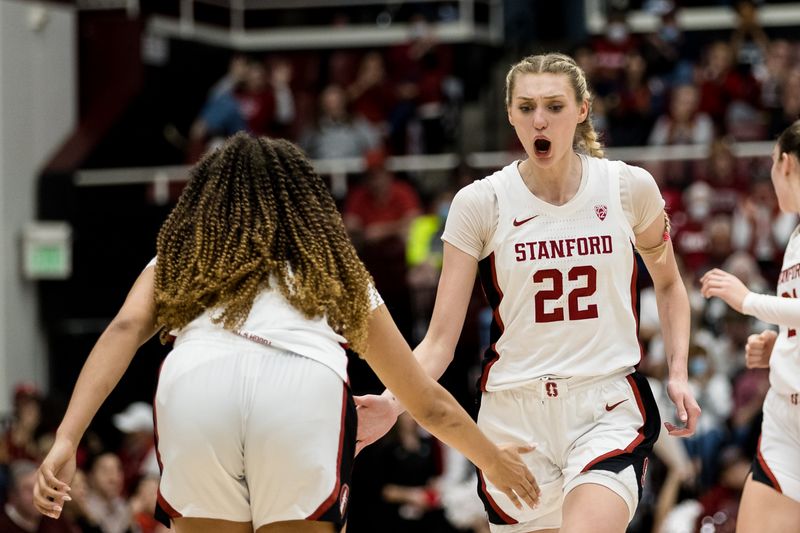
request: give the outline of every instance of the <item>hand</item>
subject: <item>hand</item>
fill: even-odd
[[[55,519],[59,518],[65,502],[73,499],[67,494],[71,490],[68,484],[76,472],[76,448],[62,439],[56,438],[53,446],[38,469],[36,481],[33,490],[33,498],[36,509],[44,515]]]
[[[701,279],[701,292],[704,297],[709,298],[715,296],[720,298],[738,312],[742,313],[742,305],[744,299],[750,292],[744,284],[735,276],[719,269],[713,269],[704,274]]]
[[[509,444],[499,446],[499,451],[497,459],[491,467],[482,470],[484,475],[499,489],[507,496],[518,509],[522,509],[521,498],[530,508],[534,508],[538,505],[540,494],[540,489],[534,477],[519,454],[532,452],[536,446],[521,446]]]
[[[772,350],[777,338],[777,333],[773,330],[766,330],[759,334],[750,335],[747,340],[745,357],[747,368],[769,368],[769,362]]]
[[[687,437],[694,434],[698,418],[701,413],[701,409],[694,398],[686,380],[670,380],[667,387],[668,395],[676,407],[676,414],[681,423],[685,424],[685,427],[676,426],[668,422],[665,423],[665,426],[671,436]]]
[[[383,395],[367,395],[354,397],[357,410],[358,422],[356,449],[356,455],[365,447],[376,441],[388,432],[396,422],[398,415],[395,400]]]

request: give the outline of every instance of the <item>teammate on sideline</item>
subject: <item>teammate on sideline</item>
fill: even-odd
[[[529,56],[511,67],[506,79],[506,106],[509,119],[528,157],[462,189],[452,203],[444,233],[444,262],[430,329],[414,353],[431,376],[440,377],[452,359],[477,271],[492,309],[491,344],[486,351],[480,386],[482,393],[478,424],[494,442],[538,442],[536,450],[525,457],[541,488],[541,502],[537,509],[517,509],[496,486],[482,475],[479,488],[494,533],[544,531],[623,532],[637,507],[650,451],[660,431],[659,413],[645,378],[634,370],[642,355],[637,336],[634,244],[654,280],[670,372],[668,392],[685,427],[666,425],[672,435],[692,435],[700,410],[687,385],[687,356],[689,333],[689,304],[668,236],[669,225],[660,193],[651,175],[642,169],[605,159],[589,117],[591,100],[584,74],[571,57],[560,54]],[[358,397],[361,446],[373,441],[391,425],[401,408],[386,390],[383,396]]]
[[[750,368],[769,368],[770,388],[764,401],[761,434],[751,473],[746,480],[737,518],[737,533],[765,533],[795,531],[800,527],[800,400],[800,341],[796,331],[800,326],[800,306],[796,300],[800,286],[800,226],[791,236],[786,248],[776,296],[751,293],[737,277],[720,269],[712,269],[701,278],[703,295],[708,298],[717,296],[737,311],[779,326],[779,331],[767,330],[749,337],[746,347],[746,365]],[[793,213],[800,213],[800,121],[796,121],[779,136],[772,153],[771,177],[781,211]]]
[[[192,170],[192,178],[158,235],[156,256],[136,280],[117,316],[101,335],[85,364],[52,448],[41,465],[34,493],[36,507],[47,516],[59,517],[74,472],[76,448],[89,423],[142,344],[160,329],[162,339],[175,335],[175,345],[163,364],[155,400],[157,449],[163,467],[158,499],[159,510],[177,532],[332,532],[345,522],[355,439],[355,409],[347,380],[344,344],[349,341],[424,427],[469,457],[517,505],[535,506],[539,494],[537,484],[518,453],[530,451],[530,446],[498,447],[486,438],[454,399],[421,369],[394,324],[350,242],[331,195],[304,155],[290,142],[237,134],[219,149],[203,158]]]

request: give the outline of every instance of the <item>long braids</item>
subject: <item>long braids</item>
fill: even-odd
[[[157,318],[164,340],[172,329],[180,329],[207,309],[220,309],[214,319],[227,329],[239,328],[248,316],[257,293],[268,287],[278,291],[309,320],[325,316],[333,329],[344,336],[357,352],[365,349],[370,308],[369,289],[372,280],[352,246],[334,202],[325,184],[299,149],[289,142],[237,134],[216,151],[207,155],[193,168],[191,180],[159,233],[157,244],[156,287]]]

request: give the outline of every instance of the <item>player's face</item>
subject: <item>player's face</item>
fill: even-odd
[[[510,106],[507,111],[509,120],[531,161],[538,166],[548,167],[554,164],[572,153],[574,136],[577,125],[588,118],[588,102],[577,103],[575,94],[566,74],[541,73],[539,74],[518,74],[515,81]]]
[[[772,153],[772,160],[771,177],[780,209],[784,212],[797,212],[798,210],[794,196],[789,184],[789,163],[788,158],[792,157],[787,154],[781,154],[779,147],[776,143]]]

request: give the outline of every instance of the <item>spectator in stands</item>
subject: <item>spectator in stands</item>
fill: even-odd
[[[431,315],[442,264],[443,243],[441,239],[450,204],[454,195],[452,190],[448,189],[437,194],[430,206],[429,212],[415,217],[410,224],[406,253],[406,258],[409,270],[407,278],[411,296],[414,325],[414,342],[420,342],[424,336]]]
[[[110,452],[106,452],[94,458],[89,469],[89,483],[90,489],[86,499],[88,513],[104,533],[130,533],[132,526],[132,516],[131,509],[123,497],[124,479],[122,464],[118,456]]]
[[[729,42],[718,41],[711,44],[707,51],[705,60],[698,72],[696,82],[700,89],[700,98],[699,109],[709,115],[720,132],[724,132],[728,110],[733,102],[740,102],[753,107],[757,106],[759,94],[757,82],[749,71],[743,71],[735,69],[734,52]]]
[[[5,533],[101,533],[97,530],[92,530],[90,524],[78,524],[68,516],[58,521],[41,515],[33,504],[33,487],[35,483],[37,472],[37,463],[23,459],[14,461],[9,466],[10,482],[5,503],[0,509],[0,532]]]
[[[352,116],[347,107],[346,92],[338,85],[329,85],[323,90],[319,100],[320,110],[315,126],[304,134],[301,144],[311,158],[322,159],[363,157],[368,151],[377,147],[380,139],[379,133],[364,119]]]
[[[437,481],[442,472],[440,443],[434,438],[421,433],[421,429],[410,415],[405,413],[399,416],[392,432],[387,437],[381,460],[383,484],[382,496],[387,505],[388,512],[382,532],[391,533],[405,533],[411,531],[422,533],[443,533],[454,531],[447,523],[441,505],[441,500]]]
[[[784,39],[776,39],[771,41],[763,63],[754,67],[754,75],[760,84],[760,105],[770,117],[782,108],[781,96],[784,83],[794,64],[793,51],[790,42]]]
[[[646,75],[647,67],[644,57],[635,49],[627,55],[624,70],[615,90],[610,93],[605,99],[610,126],[610,136],[614,145],[621,146],[637,146],[645,144],[652,125],[652,96]]]
[[[407,283],[406,244],[410,222],[421,213],[420,202],[416,191],[409,183],[396,179],[393,173],[386,168],[385,153],[379,149],[369,153],[366,159],[367,172],[363,184],[353,187],[348,194],[343,211],[344,223],[360,252],[363,261],[373,276],[377,287],[396,319],[401,332],[408,337],[411,333],[411,320],[410,297]]]
[[[123,468],[124,484],[124,492],[130,495],[141,477],[158,477],[160,473],[157,460],[154,437],[153,406],[145,402],[133,402],[122,412],[114,415],[113,422],[116,428],[124,434],[123,443],[118,455]]]
[[[708,183],[714,191],[711,200],[711,209],[713,214],[723,213],[728,215],[732,214],[750,188],[750,180],[748,175],[741,170],[741,165],[737,160],[733,152],[730,140],[726,139],[718,139],[713,141],[709,149],[709,154],[698,177]]]
[[[295,116],[294,99],[290,84],[292,76],[292,68],[289,62],[280,58],[272,59],[269,68],[263,61],[254,61],[250,63],[241,91],[236,95],[243,116],[247,124],[247,131],[255,135],[286,136],[289,132]]]
[[[690,347],[688,365],[690,386],[703,412],[694,435],[685,441],[687,449],[691,457],[700,462],[700,487],[707,488],[712,486],[718,476],[718,452],[726,437],[726,421],[732,410],[732,390],[727,376],[715,368],[713,361],[704,348],[695,344]]]
[[[736,529],[736,520],[744,483],[751,465],[747,457],[738,446],[729,446],[719,452],[720,472],[716,484],[698,498],[702,509],[695,525],[696,531],[704,532],[708,529],[707,524],[713,524],[713,533],[734,533]]]
[[[355,79],[347,87],[347,96],[350,107],[354,115],[368,120],[383,136],[387,136],[389,131],[388,119],[394,104],[393,88],[387,77],[383,56],[377,51],[370,51],[362,57]]]
[[[677,253],[682,257],[685,266],[688,271],[697,274],[699,268],[705,266],[709,259],[709,242],[706,227],[711,215],[711,199],[714,191],[704,182],[694,182],[685,192],[683,196],[683,205],[686,213],[675,213],[673,231],[673,244]]]
[[[37,387],[29,383],[20,383],[15,387],[13,399],[13,411],[9,426],[4,432],[0,440],[0,464],[7,464],[14,460],[23,459],[35,461],[40,460],[40,452],[36,441],[41,420],[41,407],[42,400],[41,395]]]
[[[154,517],[154,513],[157,503],[159,480],[158,476],[148,475],[140,478],[129,500],[133,521],[138,529],[137,533],[166,533],[170,531]]]
[[[796,214],[783,212],[779,209],[777,198],[771,183],[768,179],[758,179],[753,182],[749,193],[742,201],[734,213],[733,219],[732,240],[736,249],[748,251],[757,261],[765,278],[770,282],[775,281],[780,267],[779,263],[786,245],[797,222]]]
[[[696,86],[686,84],[674,88],[670,97],[669,112],[661,116],[657,119],[648,139],[648,144],[657,146],[687,144],[708,144],[714,139],[714,126],[710,117],[699,109],[699,96]]]
[[[758,11],[754,0],[737,0],[734,5],[737,16],[736,26],[731,36],[731,44],[733,53],[738,63],[752,69],[758,65],[762,65],[769,46],[769,39],[758,19]]]
[[[796,65],[786,73],[786,76],[781,91],[781,105],[779,109],[773,111],[770,121],[769,132],[770,137],[775,137],[800,117],[800,65]]]
[[[612,92],[618,80],[622,78],[626,65],[628,55],[639,47],[639,39],[631,33],[628,23],[626,10],[614,9],[608,15],[605,33],[595,38],[592,42],[592,46],[595,56],[595,66],[593,86],[597,94],[602,97]]]
[[[433,28],[421,14],[415,14],[410,21],[411,28],[409,41],[393,47],[388,51],[388,60],[391,65],[392,81],[395,87],[395,104],[390,119],[390,148],[395,153],[435,153],[440,151],[444,143],[444,135],[442,121],[445,114],[445,101],[444,82],[451,70],[451,49],[440,43],[436,37]]]

